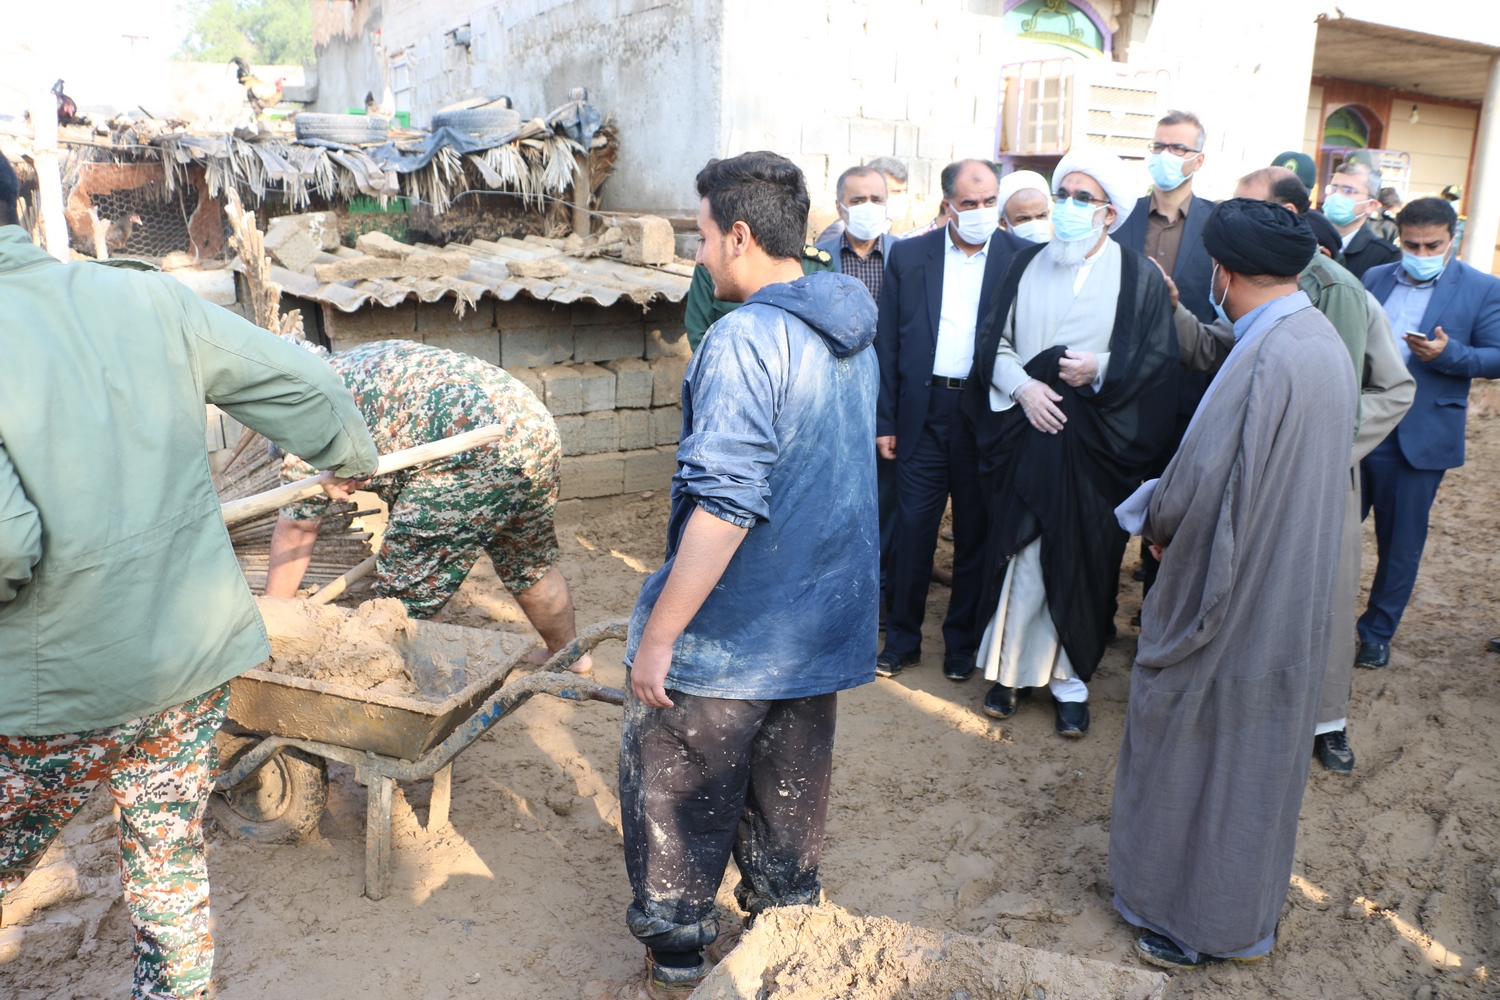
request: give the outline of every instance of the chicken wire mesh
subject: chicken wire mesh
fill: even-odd
[[[91,201],[107,231],[106,241],[110,255],[160,257],[176,251],[191,252],[189,222],[197,208],[198,190],[189,186],[181,186],[165,201],[159,182],[149,182],[138,187],[91,195]],[[92,253],[92,245],[77,247],[81,252]]]

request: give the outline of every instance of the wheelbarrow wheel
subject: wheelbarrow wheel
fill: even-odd
[[[233,834],[265,843],[296,843],[305,839],[315,831],[327,804],[328,794],[327,762],[323,758],[285,747],[244,781],[231,788],[213,793],[210,800],[210,812],[219,825]],[[230,768],[238,758],[259,743],[259,738],[220,733],[220,770]]]

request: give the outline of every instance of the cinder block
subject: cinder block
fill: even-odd
[[[617,495],[623,492],[624,458],[618,453],[565,457],[562,461],[559,500]]]
[[[639,321],[598,326],[579,327],[574,330],[573,359],[578,362],[600,362],[623,358],[641,358],[644,354],[645,332]]]
[[[482,298],[473,306],[465,305],[463,315],[459,317],[454,308],[455,299],[446,298],[430,303],[417,303],[416,330],[425,338],[433,334],[472,333],[484,330],[494,331],[495,321],[495,301],[491,298]]]
[[[655,440],[650,409],[619,409],[614,411],[618,416],[619,448],[623,451],[637,450],[654,446]]]
[[[519,329],[506,329],[502,319],[499,334],[501,366],[508,369],[525,367],[536,368],[571,360],[574,346],[574,332],[572,326],[565,323],[548,327],[530,327]]]
[[[554,420],[564,456],[581,455],[587,453],[585,437],[585,418],[580,415],[555,416]]]
[[[995,155],[995,130],[992,122],[987,125],[971,125],[955,129],[955,156],[974,157],[988,159]]]
[[[895,59],[888,64],[893,69],[888,78],[877,81],[867,80],[862,90],[861,109],[863,117],[867,119],[894,120],[904,120],[908,118],[908,104],[906,90],[896,85],[894,67]],[[851,133],[851,151],[858,152]]]
[[[542,381],[531,368],[507,369],[508,374],[521,383],[535,396],[538,401],[542,401],[544,396],[544,389]]]
[[[428,345],[470,355],[491,364],[500,365],[499,339],[497,331],[491,329],[469,332],[435,333],[424,335],[422,340]]]
[[[323,310],[324,332],[332,344],[335,352],[347,349],[356,344],[375,340],[392,339],[418,340],[415,327],[416,303],[408,301],[393,308],[367,306],[351,313],[345,313],[326,305]]]
[[[622,257],[628,264],[669,264],[675,256],[675,240],[671,223],[667,219],[657,216],[640,216],[622,220],[620,226],[627,242],[622,250]]]
[[[681,398],[681,386],[689,358],[677,356],[658,358],[650,362],[653,378],[652,407],[677,405]]]
[[[646,362],[637,357],[628,357],[607,361],[602,366],[614,373],[616,381],[615,392],[615,407],[620,408],[642,408],[651,406],[652,392],[652,370]]]
[[[679,442],[683,419],[680,405],[667,407],[655,408],[651,411],[654,443],[658,445],[674,445]]]
[[[607,307],[595,303],[577,302],[570,305],[567,315],[569,321],[573,327],[606,325],[619,322],[623,311],[617,311],[617,307]]]
[[[645,356],[648,361],[669,357],[691,357],[692,349],[684,327],[672,326],[659,329],[652,329],[647,332],[645,339]]]
[[[629,451],[624,453],[624,471],[623,492],[628,493],[669,489],[677,467],[675,446]]]
[[[917,156],[918,129],[916,125],[908,123],[898,123],[894,128],[894,155],[901,158],[911,158]]]
[[[582,412],[587,413],[604,410],[612,410],[616,407],[615,384],[615,374],[611,371],[594,364],[583,364],[574,366],[574,371],[581,382]]]
[[[918,141],[918,153],[921,157],[941,161],[945,164],[953,159],[954,143],[954,135],[952,127],[939,123],[929,122],[920,126]]]
[[[550,365],[534,369],[543,386],[543,402],[554,416],[582,413],[584,405],[582,381],[574,367],[567,365]]]
[[[850,150],[849,143],[849,124],[846,120],[820,115],[813,115],[802,125],[801,150],[802,154],[821,155],[847,154]]]
[[[618,451],[620,447],[620,439],[618,411],[610,409],[587,413],[583,418],[583,454],[593,454]]]
[[[496,303],[496,324],[504,331],[535,328],[568,327],[573,322],[571,307],[535,300],[522,295],[514,299]]]
[[[828,168],[827,155],[823,153],[812,154],[808,153],[787,156],[803,173],[806,185],[810,191],[821,191],[828,185]]]

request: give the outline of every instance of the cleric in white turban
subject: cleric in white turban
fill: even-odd
[[[998,196],[1002,227],[1033,243],[1044,243],[1050,238],[1051,193],[1046,180],[1041,174],[1028,170],[1017,170],[1005,175],[1000,182]]]
[[[990,522],[980,620],[987,621],[977,660],[992,684],[983,711],[1002,720],[1013,714],[1024,691],[1047,686],[1056,705],[1056,730],[1063,737],[1079,738],[1089,730],[1088,681],[1100,661],[1111,628],[1119,549],[1124,537],[1112,509],[1132,493],[1148,464],[1165,445],[1174,427],[1178,362],[1168,291],[1159,270],[1142,255],[1108,238],[1137,200],[1119,158],[1099,150],[1078,150],[1063,158],[1054,175],[1051,241],[1016,253],[979,340],[963,406],[976,428]]]

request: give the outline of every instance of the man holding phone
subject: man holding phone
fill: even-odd
[[[1389,664],[1390,643],[1412,592],[1426,538],[1430,508],[1445,471],[1463,465],[1466,415],[1471,378],[1500,378],[1500,281],[1453,258],[1457,217],[1452,205],[1440,198],[1421,198],[1408,203],[1398,215],[1402,261],[1373,267],[1363,275],[1364,284],[1384,306],[1402,354],[1417,383],[1415,401],[1403,421],[1361,464],[1364,514],[1374,509],[1379,560],[1367,608],[1358,621],[1360,643],[1355,665],[1375,669]]]

